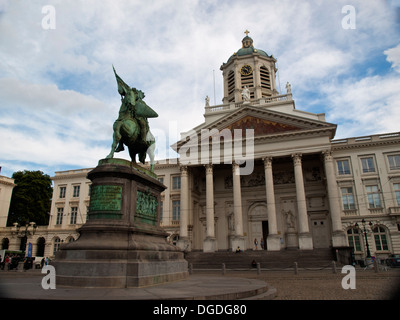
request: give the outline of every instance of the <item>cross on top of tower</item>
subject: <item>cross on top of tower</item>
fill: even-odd
[[[252,38],[247,35],[250,33],[246,28],[246,31],[244,32],[246,35],[242,40],[242,48],[249,48],[253,46],[253,42]]]

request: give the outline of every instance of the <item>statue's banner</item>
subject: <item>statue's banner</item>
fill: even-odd
[[[113,65],[113,70],[116,78],[118,87],[118,91],[120,95],[125,95],[130,88],[118,75],[115,70],[114,66]]]

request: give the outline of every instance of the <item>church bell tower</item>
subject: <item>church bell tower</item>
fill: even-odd
[[[225,104],[233,102],[236,103],[243,101],[242,94],[243,90],[248,89],[250,100],[257,100],[266,97],[270,97],[278,94],[276,87],[276,75],[277,69],[275,65],[277,60],[271,55],[268,55],[264,50],[256,49],[253,45],[253,39],[248,36],[249,31],[245,31],[246,36],[242,40],[242,47],[229,58],[227,62],[222,64],[220,68],[223,72],[224,88],[224,94],[223,103]]]

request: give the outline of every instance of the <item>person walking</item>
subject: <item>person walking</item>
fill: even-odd
[[[6,270],[8,270],[6,271],[10,270],[10,264],[11,260],[8,254],[5,259]]]

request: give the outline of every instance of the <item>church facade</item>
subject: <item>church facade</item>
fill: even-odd
[[[181,133],[181,139],[171,147],[179,153],[179,159],[158,160],[154,171],[167,188],[162,194],[160,222],[170,235],[170,241],[185,250],[211,252],[225,250],[261,250],[276,251],[288,249],[311,250],[317,248],[353,247],[357,260],[365,258],[369,249],[372,255],[384,258],[391,254],[400,254],[400,132],[335,140],[336,125],[325,121],[325,115],[306,112],[296,109],[289,82],[285,94],[278,92],[276,82],[276,59],[262,50],[254,48],[253,40],[247,35],[242,41],[242,47],[221,66],[224,82],[224,96],[221,105],[210,106],[207,98],[205,103],[203,123],[189,131]],[[53,178],[54,188],[49,227],[37,229],[28,241],[32,241],[34,256],[40,240],[46,256],[52,256],[62,242],[72,241],[79,236],[76,230],[85,222],[90,198],[90,181],[86,179],[87,169],[57,172]],[[2,238],[17,247],[16,233],[7,233],[5,226],[0,230]]]

